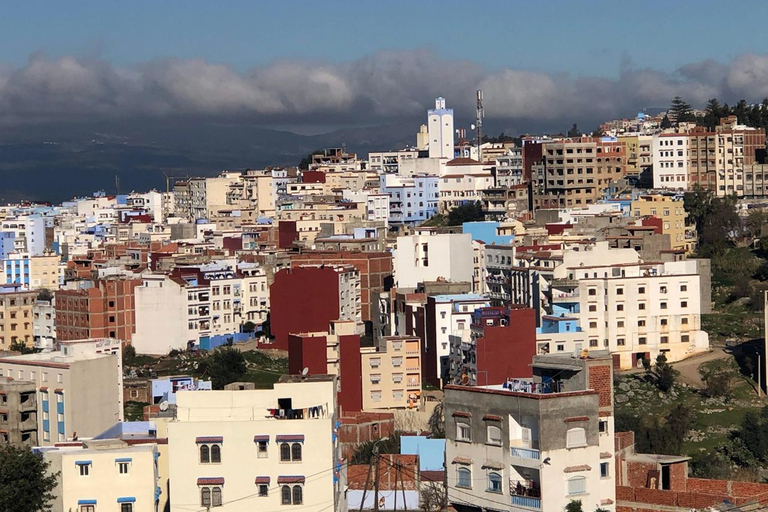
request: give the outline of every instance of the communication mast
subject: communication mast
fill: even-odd
[[[482,124],[484,115],[483,104],[483,90],[477,90],[476,93],[476,124],[475,122],[476,130],[477,145],[478,155],[478,162],[483,163],[481,147],[482,141]]]

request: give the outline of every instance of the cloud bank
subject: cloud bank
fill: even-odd
[[[471,62],[439,59],[428,50],[380,52],[352,62],[333,64],[304,61],[282,61],[240,72],[229,66],[197,60],[163,59],[131,67],[117,67],[107,62],[73,57],[52,58],[34,54],[23,68],[0,64],[0,125],[91,120],[191,117],[281,124],[376,123],[420,117],[436,96],[444,96],[468,124],[473,114],[475,89],[484,89],[486,118],[502,122],[592,123],[618,116],[628,116],[646,107],[664,107],[675,94],[698,106],[713,96],[730,103],[742,98],[756,102],[768,95],[768,55],[743,54],[724,64],[710,60],[687,64],[673,73],[622,65],[617,78],[581,77],[516,69],[492,71]]]

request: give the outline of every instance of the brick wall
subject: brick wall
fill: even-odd
[[[611,362],[601,365],[589,366],[589,387],[599,392],[599,407],[601,408],[614,406],[612,396],[613,388]]]

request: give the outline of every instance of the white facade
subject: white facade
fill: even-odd
[[[455,294],[453,295],[438,295],[434,297],[435,307],[435,340],[437,363],[437,378],[444,379],[449,378],[451,347],[451,340],[455,339],[461,342],[469,342],[471,337],[472,314],[477,308],[490,306],[490,300],[485,296],[473,294]]]
[[[204,510],[209,506],[223,512],[248,512],[255,510],[299,509],[320,512],[328,510],[346,510],[344,492],[345,476],[335,435],[336,423],[336,379],[328,376],[316,376],[301,380],[276,383],[273,389],[199,392],[180,391],[177,395],[177,418],[168,424],[168,430],[172,511]]]
[[[33,306],[33,318],[34,340],[35,348],[46,350],[51,350],[55,349],[56,336],[55,313],[55,300],[47,301],[37,300]]]
[[[55,497],[52,503],[51,512],[72,512],[110,510],[122,512],[132,512],[155,511],[160,489],[158,485],[157,444],[144,444],[131,446],[119,441],[89,441],[85,444],[75,443],[71,446],[44,448],[38,450],[50,464],[49,471],[54,473],[59,472],[58,484],[53,493]]]
[[[441,278],[454,282],[472,282],[473,272],[473,248],[470,234],[439,234],[428,231],[420,231],[424,234],[398,237],[393,259],[396,287],[401,288],[415,288],[419,282],[428,281],[435,281]]]
[[[653,182],[654,188],[659,188],[676,190],[681,189],[686,190],[688,186],[688,174],[690,163],[690,154],[689,149],[690,137],[686,134],[658,134],[653,137],[652,153],[653,165]]]
[[[428,110],[429,158],[443,158],[452,159],[454,156],[454,128],[453,109],[447,109],[445,99],[441,97],[435,100],[435,109]]]

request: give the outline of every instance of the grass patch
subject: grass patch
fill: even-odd
[[[124,413],[125,421],[142,421],[144,418],[144,407],[151,404],[141,402],[129,401],[124,404]]]

